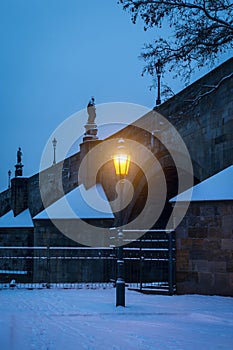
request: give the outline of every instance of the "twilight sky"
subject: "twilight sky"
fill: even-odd
[[[133,25],[130,20],[130,16],[122,10],[121,6],[117,5],[117,0],[15,0],[0,0],[0,43],[1,47],[0,64],[0,103],[1,125],[0,154],[1,163],[0,170],[0,191],[7,188],[7,173],[9,169],[14,173],[14,165],[16,161],[16,151],[20,145],[23,152],[24,176],[31,175],[38,171],[42,151],[53,130],[64,120],[74,113],[86,107],[90,96],[94,95],[97,104],[112,102],[125,102],[136,103],[151,108],[155,105],[156,91],[149,91],[150,77],[141,77],[143,62],[138,59],[139,54],[144,42],[152,40],[153,32],[144,32],[141,24]],[[174,90],[178,91],[182,85],[178,82],[170,81]]]

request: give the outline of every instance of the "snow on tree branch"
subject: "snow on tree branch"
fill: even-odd
[[[211,89],[206,92],[197,96],[194,100],[186,100],[186,102],[190,102],[194,103],[194,104],[198,102],[204,97],[212,93],[217,90],[224,81],[231,78],[232,76],[233,78],[233,72],[228,75],[223,77],[216,85],[210,86],[206,86],[204,87],[208,87]]]

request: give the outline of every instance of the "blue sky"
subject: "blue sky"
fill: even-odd
[[[138,59],[143,44],[153,38],[153,32],[143,32],[142,24],[135,25],[131,23],[129,14],[125,13],[115,0],[88,1],[68,0],[1,0],[0,5],[0,43],[1,47],[0,64],[0,102],[1,126],[0,157],[1,161],[0,174],[0,191],[7,187],[7,173],[9,169],[13,172],[18,146],[22,147],[25,176],[37,172],[43,148],[53,130],[64,120],[72,114],[86,107],[88,100],[93,94],[96,98],[96,103],[115,102],[127,102],[140,104],[150,108],[154,106],[157,92],[148,90],[151,83],[150,77],[141,77],[143,62]],[[177,91],[182,85],[177,81],[172,83]]]

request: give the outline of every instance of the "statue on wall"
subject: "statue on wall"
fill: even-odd
[[[22,163],[22,154],[21,147],[19,147],[17,153],[17,164],[15,166],[15,177],[22,176],[23,174],[23,169],[24,165]]]
[[[17,152],[17,164],[21,164],[22,162],[22,153],[21,148],[20,146]]]
[[[95,101],[94,97],[92,97],[89,102],[87,106],[88,118],[87,124],[95,124],[96,113],[95,102]]]
[[[83,142],[88,141],[93,141],[98,139],[97,134],[98,131],[97,126],[95,123],[96,113],[95,100],[92,96],[87,106],[88,119],[86,125],[83,127],[85,127],[85,131],[83,139]]]

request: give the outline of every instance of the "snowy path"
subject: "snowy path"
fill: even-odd
[[[166,296],[142,295],[132,291],[126,291],[127,308],[115,307],[115,289],[81,290],[49,290],[0,290],[0,350],[29,350],[33,349],[40,350],[84,350],[167,350],[171,349],[180,350],[213,350],[218,349],[233,350],[233,298],[213,297],[192,295],[170,297]]]

